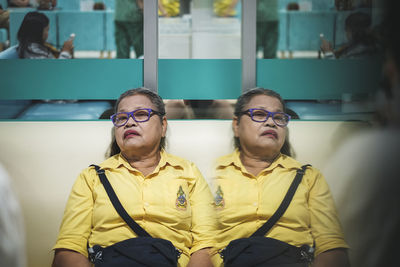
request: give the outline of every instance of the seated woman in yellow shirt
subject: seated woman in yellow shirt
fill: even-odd
[[[111,117],[114,127],[115,141],[111,152],[112,156],[99,165],[104,172],[122,205],[132,219],[153,237],[171,241],[174,247],[181,252],[178,261],[178,266],[189,266],[194,263],[200,266],[211,266],[208,248],[213,247],[215,230],[215,221],[212,195],[207,183],[194,164],[164,151],[165,138],[167,127],[164,103],[158,95],[146,88],[130,89],[121,95],[116,104],[116,113]],[[138,236],[116,212],[94,167],[89,167],[80,174],[73,187],[67,204],[56,245],[53,266],[91,266],[88,256],[88,249],[96,245],[107,247],[119,242],[134,238]],[[102,258],[107,259],[107,253],[103,251]]]
[[[217,162],[215,185],[215,206],[217,211],[218,225],[218,233],[216,237],[216,249],[221,253],[232,240],[249,237],[259,229],[277,210],[296,175],[297,170],[303,165],[288,155],[287,125],[291,117],[285,113],[285,105],[279,94],[271,90],[260,88],[256,88],[246,92],[240,96],[236,104],[233,122],[233,127],[236,149],[232,154],[219,158]],[[287,209],[279,219],[266,234],[262,234],[261,239],[265,237],[276,239],[287,243],[294,247],[288,257],[294,257],[293,264],[283,266],[307,266],[313,257],[302,257],[301,251],[296,248],[306,246],[309,254],[315,249],[313,266],[347,266],[347,249],[332,198],[327,183],[319,171],[310,166],[306,168],[305,173]],[[217,252],[213,257],[214,266],[222,265],[222,259]],[[282,266],[280,265],[254,265],[258,266]],[[252,266],[250,260],[245,266]],[[256,258],[262,255],[252,255]]]

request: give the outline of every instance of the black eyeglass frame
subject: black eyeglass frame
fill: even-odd
[[[241,112],[240,111],[240,115],[246,115],[250,116],[251,120],[257,122],[264,122],[266,121],[271,117],[275,125],[282,127],[286,127],[291,119],[291,117],[290,115],[283,112],[271,112],[267,110],[259,108],[252,108]],[[253,113],[254,111],[258,111],[259,110],[263,111],[267,113],[266,119],[264,120],[256,120]],[[286,123],[284,124],[280,124],[275,121],[274,116],[274,115],[279,114],[286,116],[288,118]]]
[[[163,116],[166,114],[158,111],[156,111],[150,108],[139,108],[141,109],[137,109],[130,112],[119,112],[114,114],[110,116],[110,118],[114,126],[119,127],[125,126],[128,121],[129,121],[129,117],[133,117],[131,118],[136,122],[140,123],[143,122],[147,122],[150,118],[151,116],[156,115]],[[137,120],[134,114],[136,112],[141,110],[146,110],[148,113],[147,119],[143,120]],[[116,124],[114,120],[116,117],[117,116],[121,114],[126,114],[127,116],[126,121],[122,124]]]

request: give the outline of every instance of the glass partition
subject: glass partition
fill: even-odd
[[[159,7],[164,10],[159,12],[159,57],[166,59],[240,59],[241,37],[241,1],[235,0],[229,1],[223,0],[194,0],[190,1],[186,0],[159,0]],[[181,5],[184,5],[182,10]]]
[[[111,0],[105,0],[101,1],[95,0],[33,0],[30,5],[22,7],[16,6],[8,6],[9,16],[8,40],[5,43],[4,48],[17,45],[19,42],[17,35],[23,20],[28,12],[37,11],[43,14],[47,17],[49,26],[48,37],[42,45],[53,48],[51,52],[59,52],[66,47],[65,42],[73,38],[73,58],[138,58],[143,56],[143,0],[133,1]],[[43,22],[35,30],[36,33],[44,30]],[[32,21],[42,19],[31,15],[30,25]],[[48,51],[44,47],[42,50]],[[29,32],[32,34],[32,28]]]
[[[236,98],[241,92],[240,83],[240,61],[231,61],[241,59],[241,1],[236,0],[230,1],[213,0],[171,1],[159,0],[159,7],[165,8],[165,12],[159,12],[159,69],[159,94],[167,96],[166,105],[168,119],[232,119],[234,100],[230,98]],[[224,75],[229,73],[233,74],[230,79],[222,83],[212,83],[217,81],[216,75]],[[169,83],[171,75],[175,77],[173,84]],[[169,59],[185,59],[189,61],[173,61]],[[180,89],[182,84],[186,84],[184,91]],[[229,60],[224,62],[222,59]]]
[[[364,46],[379,46],[380,24],[382,17],[379,0],[257,0],[257,58],[322,58],[331,56],[330,51],[337,57],[349,57],[348,53],[343,53],[347,46],[359,41],[369,40]],[[65,43],[74,33],[74,58],[140,58],[143,54],[143,0],[132,1],[110,0],[32,0],[28,6],[21,7],[13,6],[8,7],[8,1],[3,1],[3,8],[9,11],[9,26],[1,26],[0,33],[0,50],[18,44],[17,34],[23,18],[28,12],[38,10],[49,18],[49,32],[46,42],[60,51]],[[159,58],[172,59],[241,59],[241,26],[242,0],[159,0]],[[348,19],[356,13],[363,13],[366,17]],[[372,53],[369,48],[361,56]],[[321,45],[326,46],[321,52]]]
[[[285,0],[257,0],[257,58],[277,58],[352,58],[366,57],[378,53],[380,28],[379,27],[382,17],[378,1],[366,0],[305,0],[301,1]]]
[[[299,118],[333,118],[321,114],[341,114],[370,113],[373,109],[371,103],[379,84],[381,69],[379,60],[362,58],[354,61],[351,57],[335,60],[337,52],[348,36],[344,30],[347,18],[356,13],[363,13],[371,18],[370,32],[379,40],[381,15],[379,1],[321,1],[257,0],[257,78],[256,85],[277,90],[286,100],[295,103],[293,109],[303,115]],[[78,106],[96,105],[95,100],[100,102],[94,110],[93,117],[98,117],[98,108],[108,110],[117,96],[126,89],[143,86],[143,60],[139,59],[143,53],[143,25],[142,1],[133,1],[136,11],[130,11],[117,0],[91,1],[84,0],[58,0],[56,4],[39,10],[49,18],[48,42],[59,49],[74,32],[74,60],[40,60],[22,61],[16,60],[0,61],[2,86],[0,96],[2,109],[10,110],[10,115],[4,110],[2,118],[17,118],[30,107],[41,105],[48,107],[53,103],[58,109],[48,109],[50,119],[60,107],[70,107],[73,111]],[[161,0],[158,4],[159,28],[158,92],[175,111],[175,118],[200,118],[230,118],[226,110],[231,114],[234,101],[242,91],[241,29],[242,1],[198,0]],[[10,31],[4,46],[15,46],[17,42],[17,32],[25,15],[30,11],[36,10],[38,6],[34,0],[31,7],[10,8]],[[322,37],[330,42],[336,54],[328,61],[328,56],[320,51]],[[304,115],[301,110],[313,110],[304,107],[326,107],[325,111],[316,108],[315,115]],[[122,37],[120,42],[114,38],[121,36],[119,29],[127,28],[135,32]],[[118,58],[132,59],[106,60],[91,60],[87,58]],[[131,39],[131,35],[136,36],[139,41]],[[294,60],[269,60],[282,58]],[[61,112],[66,119],[72,118]],[[117,10],[123,10],[120,17]],[[308,60],[319,58],[326,60]],[[127,44],[125,38],[132,42]]]

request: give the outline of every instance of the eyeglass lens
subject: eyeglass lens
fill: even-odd
[[[277,113],[269,112],[265,110],[258,109],[256,110],[250,110],[252,120],[256,121],[257,122],[263,122],[265,121],[270,117],[268,116],[272,116],[273,121],[278,125],[283,126],[288,124],[289,120],[289,118],[287,114],[283,113]]]
[[[130,112],[123,112],[115,114],[113,118],[113,123],[117,126],[121,126],[125,124],[126,124],[129,119],[129,116],[132,116],[135,121],[138,122],[144,122],[148,120],[151,114],[151,110],[149,109],[140,109]]]

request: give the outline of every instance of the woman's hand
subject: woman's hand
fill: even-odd
[[[323,38],[321,38],[321,47],[320,47],[322,52],[325,53],[329,52],[333,52],[333,50],[332,46],[330,42]]]
[[[65,41],[61,51],[65,51],[71,54],[72,56],[74,47],[73,45],[73,41],[74,40],[70,39],[66,41]]]
[[[211,261],[211,259],[208,248],[203,248],[205,249],[201,249],[195,252],[191,255],[189,263],[188,263],[187,267],[213,267],[213,265]]]
[[[77,252],[71,250],[63,249],[57,249],[55,252],[54,261],[53,259],[52,267],[90,267],[92,266],[89,260],[83,255]]]
[[[312,265],[312,267],[349,267],[350,265],[348,258],[347,251],[348,250],[341,248],[337,248],[339,249],[334,249],[326,251],[318,255],[315,259]]]

